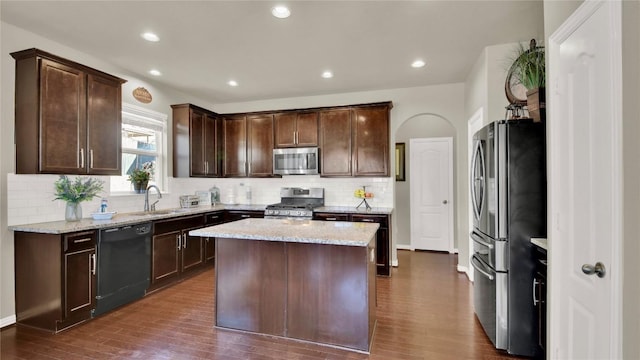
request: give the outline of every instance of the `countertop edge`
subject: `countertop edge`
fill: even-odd
[[[547,238],[531,238],[531,243],[545,250],[547,250],[548,244]]]

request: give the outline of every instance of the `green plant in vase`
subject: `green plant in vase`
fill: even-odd
[[[58,180],[54,183],[56,193],[54,200],[62,200],[66,202],[65,215],[65,220],[70,221],[78,221],[82,219],[82,209],[80,203],[84,201],[89,201],[96,197],[103,190],[104,182],[98,179],[89,177],[89,178],[76,177],[73,181],[67,175],[61,175]]]
[[[141,168],[136,168],[132,170],[129,174],[128,180],[131,181],[134,187],[134,191],[137,193],[145,193],[148,183],[152,177],[154,170],[154,166],[153,162],[145,162]]]

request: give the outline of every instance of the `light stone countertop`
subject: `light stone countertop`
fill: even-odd
[[[545,250],[547,250],[547,248],[548,242],[546,238],[531,238],[531,243]]]
[[[213,206],[200,206],[192,208],[184,208],[162,209],[146,213],[142,211],[138,212],[122,213],[115,214],[111,220],[94,220],[91,218],[85,218],[76,222],[58,221],[8,226],[9,230],[38,233],[59,234],[115,227],[126,225],[137,224],[145,222],[184,216],[200,214],[211,212],[226,210],[264,211],[266,205],[227,205],[222,204]]]
[[[364,205],[358,209],[354,206],[325,206],[319,207],[314,209],[314,212],[320,212],[341,213],[364,214],[378,214],[389,215],[393,213],[393,208],[383,207],[372,207],[370,211],[367,211]]]
[[[337,245],[366,247],[377,232],[379,224],[371,223],[304,220],[248,218],[241,220],[190,231],[189,235],[193,236],[259,240],[303,243]]]

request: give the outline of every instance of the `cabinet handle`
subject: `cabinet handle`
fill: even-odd
[[[247,214],[242,214],[241,217],[244,218],[248,218],[251,216]]]
[[[80,164],[79,168],[84,168],[84,150],[82,147],[80,150]]]
[[[533,280],[532,286],[533,304],[534,306],[538,306],[536,305],[541,302],[541,301],[537,299],[536,292],[536,291],[538,287],[537,285],[541,283],[535,278]]]
[[[179,251],[181,248],[181,235],[179,234],[177,235],[176,236],[176,246]]]
[[[298,132],[296,131],[294,131],[294,144],[298,144]]]
[[[329,217],[324,219],[327,221],[335,221],[338,219],[335,217]]]
[[[92,165],[94,164],[93,157],[93,151],[94,150],[90,149],[90,167],[92,170],[94,166]]]
[[[91,265],[92,270],[91,271],[92,275],[95,275],[96,273],[96,255],[94,252],[91,256],[91,260],[90,260],[92,263],[92,267]]]
[[[208,218],[211,220],[218,219],[219,217],[219,215],[212,215]]]
[[[182,235],[183,239],[183,249],[186,249],[187,247],[187,234],[184,234]]]
[[[364,222],[374,222],[374,220],[370,219],[361,219],[363,223]]]
[[[92,238],[84,238],[82,239],[77,239],[73,240],[74,245],[75,244],[79,243],[88,242],[92,240]]]

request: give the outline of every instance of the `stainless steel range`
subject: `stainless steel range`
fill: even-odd
[[[312,219],[313,215],[313,209],[324,205],[324,188],[308,188],[286,187],[280,189],[281,202],[276,204],[268,205],[265,210],[265,218],[280,219],[284,218],[303,219]]]

